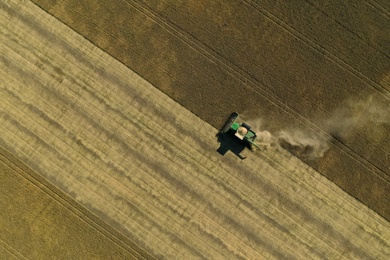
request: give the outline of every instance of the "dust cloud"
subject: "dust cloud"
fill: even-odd
[[[337,109],[331,114],[333,115],[325,120],[325,129],[333,136],[344,138],[352,132],[352,129],[370,128],[385,124],[390,125],[390,101],[384,97],[379,95],[370,95],[363,99],[353,99],[347,100]]]
[[[257,134],[257,143],[265,149],[281,147],[288,150],[301,158],[310,160],[323,157],[326,152],[330,147],[330,143],[333,138],[342,139],[347,137],[351,133],[362,127],[374,127],[382,124],[386,124],[390,125],[390,101],[383,96],[375,95],[371,95],[361,99],[354,98],[341,102],[339,107],[329,114],[331,115],[325,118],[320,122],[316,124],[324,131],[315,131],[311,129],[302,129],[291,127],[286,127],[283,129],[277,130],[272,133],[263,128],[264,124],[263,118],[251,119],[245,121],[250,125]]]
[[[313,159],[322,157],[329,148],[329,140],[325,137],[313,132],[306,130],[290,128],[283,129],[272,133],[266,130],[262,126],[263,119],[258,118],[253,120],[247,120],[247,122],[252,128],[256,132],[257,136],[256,143],[264,149],[273,149],[282,147],[292,152],[302,158],[307,159]]]

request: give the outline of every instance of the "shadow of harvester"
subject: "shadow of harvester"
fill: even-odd
[[[229,151],[230,151],[240,158],[242,160],[246,158],[246,157],[241,156],[240,154],[246,147],[247,149],[247,144],[239,139],[233,135],[229,134],[219,134],[215,135],[218,137],[218,142],[220,143],[220,147],[216,151],[222,155],[224,155]]]

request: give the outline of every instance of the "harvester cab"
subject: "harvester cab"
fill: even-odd
[[[247,143],[249,148],[252,150],[253,146],[259,147],[255,142],[255,140],[257,136],[256,134],[247,123],[240,123],[237,121],[238,115],[239,114],[235,112],[231,114],[231,115],[221,130],[218,134],[219,135],[232,134],[235,136],[239,139]]]

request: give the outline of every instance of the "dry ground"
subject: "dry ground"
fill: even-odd
[[[121,235],[84,208],[77,205],[77,203],[38,174],[33,171],[0,146],[0,210],[0,258],[5,259],[40,259],[49,257],[53,259],[132,259],[153,258],[128,239]]]
[[[249,158],[242,160],[230,153],[222,157],[215,151],[219,145],[214,137],[217,130],[168,97],[125,66],[28,1],[7,1],[1,5],[1,63],[0,144],[55,186],[116,230],[111,233],[115,240],[126,237],[122,242],[138,251],[140,247],[158,258],[179,259],[203,258],[228,259],[237,258],[260,259],[345,258],[385,259],[390,253],[390,223],[344,192],[316,171],[285,150],[277,147],[257,153],[243,151],[242,155]],[[45,216],[38,219],[44,234]],[[1,239],[8,244],[14,237],[8,236]],[[14,241],[17,252],[24,245]],[[24,211],[15,209],[12,214],[21,215]],[[8,215],[2,217],[9,226]]]
[[[330,148],[322,159],[307,162],[326,177],[389,220],[390,216],[390,170],[389,67],[390,33],[389,20],[390,14],[388,1],[347,1],[335,0],[326,2],[310,0],[288,3],[284,1],[254,1],[248,0],[222,1],[142,1],[116,0],[97,3],[93,1],[59,1],[35,0],[36,3],[138,73],[205,121],[217,128],[223,123],[228,113],[233,111],[244,112],[251,118],[262,118],[264,128],[274,132],[284,129],[300,129],[309,134],[318,133],[329,143]]]

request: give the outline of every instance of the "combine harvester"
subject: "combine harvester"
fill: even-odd
[[[221,136],[228,134],[231,134],[235,136],[239,139],[245,142],[248,148],[252,150],[254,146],[259,147],[255,142],[255,140],[257,136],[255,132],[251,130],[251,128],[248,124],[244,123],[241,123],[241,124],[237,122],[238,114],[238,113],[234,112],[227,121],[220,132],[216,135]]]

